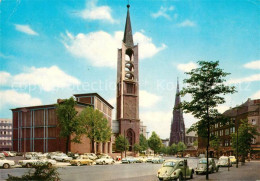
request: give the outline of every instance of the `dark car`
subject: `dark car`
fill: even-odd
[[[196,166],[195,172],[196,174],[205,173],[206,173],[207,169],[207,160],[206,158],[203,158],[199,159],[199,160],[197,164],[197,168]],[[218,167],[215,162],[213,158],[209,158],[209,173],[218,172]]]

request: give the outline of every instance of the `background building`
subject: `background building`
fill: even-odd
[[[12,120],[10,119],[6,119],[0,118],[0,151],[8,151],[12,150]]]
[[[258,127],[258,132],[260,132],[260,99],[256,99],[254,100],[248,99],[246,102],[240,105],[233,108],[231,108],[224,112],[223,114],[231,118],[231,122],[226,124],[227,125],[215,124],[215,125],[211,127],[211,134],[213,134],[219,137],[220,139],[220,155],[234,155],[234,152],[232,148],[231,134],[237,132],[237,126],[239,129],[240,121],[241,120],[247,120],[250,124],[255,125]],[[256,136],[256,139],[252,140],[252,145],[251,143],[252,151],[252,155],[258,155],[259,159],[260,157],[260,136]],[[199,138],[199,152],[201,153],[205,152],[206,147],[206,143],[205,139]],[[210,149],[210,154],[212,157],[216,155],[216,151],[211,148]]]
[[[186,135],[185,136],[185,143],[187,147],[195,146],[194,145],[194,141],[195,143],[198,139],[198,136],[196,132],[192,131],[188,133],[187,132],[189,128],[185,128]]]
[[[60,130],[59,130],[57,117],[55,111],[55,104],[49,104],[51,105],[46,105],[27,107],[23,107],[12,109],[13,115],[13,150],[20,152],[30,152],[28,151],[45,152],[59,151],[66,152],[66,143],[64,138],[60,138],[59,134]],[[75,109],[80,113],[86,106],[90,106],[101,111],[108,120],[111,127],[111,119],[112,111],[113,107],[104,99],[96,93],[92,93],[90,94],[78,94],[74,95],[76,98],[77,103]],[[81,144],[71,143],[70,141],[69,147],[69,151],[74,152],[83,153],[91,151],[91,141],[87,137],[83,136],[81,140],[82,142]],[[95,152],[103,153],[112,153],[112,145],[111,140],[106,143],[100,143],[95,145]],[[58,98],[57,103],[59,103],[63,100],[59,99]]]
[[[142,133],[147,140],[148,138],[147,126],[144,125],[142,121],[140,121],[140,136]]]
[[[179,93],[179,83],[177,80],[177,87],[175,99],[175,103],[173,111],[173,119],[171,125],[170,140],[170,144],[171,146],[174,142],[176,144],[181,141],[185,143],[185,127],[183,115],[182,109],[178,109],[179,103],[180,105],[181,101]]]
[[[162,143],[165,147],[168,147],[169,145],[169,138],[165,138],[167,139],[161,139]]]

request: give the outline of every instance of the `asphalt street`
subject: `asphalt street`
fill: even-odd
[[[58,169],[62,180],[67,181],[73,180],[75,181],[79,180],[96,181],[117,181],[121,180],[126,181],[156,181],[157,179],[156,175],[157,171],[161,166],[161,164],[142,163],[128,164],[120,164],[118,163],[113,165],[104,165],[82,166],[79,167],[75,166],[66,166]],[[260,162],[250,162],[245,165],[241,166],[237,169],[234,164],[228,172],[228,168],[220,168],[220,171],[217,173],[210,174],[210,180],[260,180]],[[14,168],[12,169],[0,169],[1,180],[5,180],[8,173],[17,176],[19,176],[30,170],[26,168]],[[194,158],[188,158],[188,165],[195,169],[198,159]],[[205,180],[205,175],[194,175],[194,180]]]

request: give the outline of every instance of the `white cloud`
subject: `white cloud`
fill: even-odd
[[[229,109],[230,109],[230,107],[225,105],[221,105],[217,107],[217,110],[221,113],[223,113]]]
[[[255,60],[257,61],[248,62],[250,63],[244,64],[245,69],[246,68],[253,69],[260,69],[260,60]]]
[[[31,35],[38,35],[38,33],[33,30],[32,29],[29,25],[14,24],[17,31],[18,31]]]
[[[178,69],[184,72],[188,72],[192,70],[193,69],[197,68],[199,66],[197,64],[193,62],[188,62],[190,63],[182,64],[178,64],[177,67]]]
[[[111,11],[112,11],[110,7],[108,6],[96,6],[97,1],[95,0],[90,1],[92,2],[87,2],[86,7],[87,8],[80,12],[80,16],[85,19],[94,20],[103,20],[107,22],[113,23],[117,22],[112,18]]]
[[[42,103],[40,99],[31,97],[32,96],[26,93],[21,93],[17,92],[14,90],[6,90],[4,91],[0,91],[0,108],[4,106],[4,105],[19,106],[30,106],[41,105]]]
[[[117,50],[122,44],[123,32],[121,31],[114,32],[112,35],[106,32],[102,31],[92,32],[88,34],[84,34],[80,33],[75,36],[68,32],[66,32],[66,35],[62,35],[63,39],[63,43],[66,48],[69,52],[75,56],[85,59],[90,62],[93,66],[102,67],[109,67],[116,68],[117,60]],[[145,36],[142,32],[137,32],[133,35],[135,43],[139,43],[139,51],[140,59],[150,58],[156,54],[160,51],[166,48],[166,45],[162,44],[161,47],[157,47],[152,43],[152,38]]]
[[[155,105],[161,100],[161,97],[154,94],[148,92],[144,90],[140,90],[139,93],[140,93],[139,97],[140,99],[139,101],[140,107],[147,108],[153,107]]]
[[[179,27],[192,27],[196,26],[196,23],[192,21],[187,19],[187,20],[184,21],[178,24]]]
[[[9,81],[11,77],[11,75],[7,72],[0,72],[0,85],[6,85]]]
[[[231,79],[228,81],[227,80],[227,84],[236,84],[248,82],[260,81],[260,74],[256,74],[252,75],[248,77],[241,78]]]
[[[163,17],[169,20],[171,19],[170,15],[166,14],[170,11],[173,11],[175,9],[174,6],[166,7],[161,6],[158,12],[154,13],[153,13],[150,15],[154,18]],[[174,14],[174,19],[175,17],[177,18]]]
[[[79,85],[80,81],[74,77],[71,76],[67,74],[60,69],[56,66],[53,66],[48,68],[46,67],[38,68],[32,67],[27,69],[26,72],[12,76],[8,73],[5,73],[5,75],[9,75],[8,77],[10,81],[7,83],[5,80],[5,83],[11,85],[13,87],[23,87],[30,86],[30,88],[32,88],[31,86],[38,86],[45,91],[51,91],[55,89],[56,88],[63,88],[68,87],[72,85]]]
[[[144,125],[146,125],[149,132],[150,131],[149,135],[151,135],[151,132],[154,131],[162,138],[169,138],[170,134],[171,123],[172,115],[171,111],[168,112],[164,111],[152,111],[154,112],[146,111],[148,112],[144,112],[140,113],[140,117],[141,121],[143,121]]]
[[[260,90],[258,91],[250,97],[252,98],[250,99],[260,99]]]

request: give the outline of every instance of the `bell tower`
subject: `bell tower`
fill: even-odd
[[[127,14],[124,35],[122,43],[122,48],[118,50],[117,73],[117,95],[116,118],[119,122],[119,132],[121,135],[125,135],[129,142],[130,148],[129,146],[129,151],[132,151],[134,144],[139,142],[140,123],[139,116],[139,83],[138,64],[139,66],[138,59],[138,45],[134,45],[129,10],[130,6],[128,3],[127,8]]]

